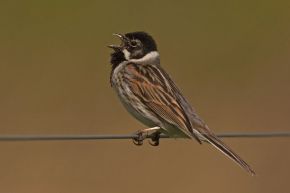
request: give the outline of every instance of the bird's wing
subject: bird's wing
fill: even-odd
[[[197,139],[199,143],[201,143],[200,139],[196,135],[192,127],[191,122],[184,108],[179,99],[180,92],[175,90],[175,86],[166,72],[158,65],[144,65],[128,64],[126,70],[131,77],[129,78],[131,90],[138,98],[147,108],[153,114],[163,121],[170,124],[177,126],[179,128],[189,137]]]
[[[133,64],[128,66],[128,71],[131,76],[131,83],[130,83],[132,91],[147,108],[154,114],[168,123],[178,126],[185,134],[201,143],[200,137],[207,141],[243,168],[254,176],[255,173],[246,162],[217,137],[199,117],[182,95],[177,87],[166,72],[158,65],[135,65]]]

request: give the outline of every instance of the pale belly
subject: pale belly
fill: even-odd
[[[115,89],[121,102],[125,108],[132,116],[145,125],[149,127],[155,127],[160,125],[160,121],[155,117],[149,115],[145,115],[145,113],[140,113],[142,112],[141,108],[142,109],[141,105],[139,105],[135,103],[134,106],[134,108],[132,102],[130,102],[130,99],[124,98],[121,94],[118,89]]]
[[[129,85],[125,84],[121,80],[122,78],[119,73],[123,74],[122,73],[122,65],[120,65],[116,70],[112,77],[113,83],[112,85],[120,100],[123,105],[130,114],[139,121],[145,125],[149,128],[156,127],[160,127],[160,131],[165,134],[171,137],[176,138],[188,138],[190,137],[175,124],[167,122],[164,119],[160,120],[160,119],[156,114],[149,110],[132,92]]]
[[[118,88],[115,88],[115,92],[116,91],[121,102],[125,108],[132,116],[145,125],[149,128],[156,127],[156,126],[160,127],[160,131],[165,134],[173,138],[189,138],[182,130],[175,125],[169,123],[163,122],[156,117],[154,116],[149,113],[140,113],[142,107],[137,105],[137,104],[132,105],[132,101],[124,97],[121,92]],[[137,109],[138,107],[138,111]]]

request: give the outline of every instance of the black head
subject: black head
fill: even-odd
[[[112,45],[108,46],[116,51],[112,54],[111,63],[116,62],[116,60],[120,60],[122,59],[123,61],[131,59],[139,59],[143,57],[147,54],[153,51],[157,51],[157,47],[155,42],[153,38],[148,34],[145,32],[134,32],[130,33],[126,33],[125,35],[119,34],[113,34],[117,36],[122,40],[121,45]]]
[[[153,38],[148,34],[144,32],[131,32],[133,33],[129,33],[125,34],[125,37],[128,38],[129,42],[128,40],[127,50],[131,53],[131,58],[137,59],[141,58],[147,54],[153,51],[157,51],[157,47],[155,42]]]

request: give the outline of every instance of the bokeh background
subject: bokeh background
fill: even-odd
[[[249,0],[233,1],[134,1],[60,0],[40,1],[36,0],[16,1],[0,0],[0,134],[128,134],[144,127],[130,116],[121,105],[109,84],[110,65],[109,61],[110,51],[106,45],[120,42],[110,34],[115,32],[122,33],[143,30],[151,33],[158,43],[163,67],[170,73],[185,95],[212,129],[216,132],[245,131],[289,131],[290,105],[290,4],[288,0],[264,1]],[[0,193],[44,193],[57,192],[66,193],[89,192],[149,192],[153,193],[200,192],[270,193],[275,192],[289,192],[290,166],[290,142],[288,138],[256,139],[240,139],[236,138],[223,140],[251,164],[257,173],[257,177],[252,177],[207,144],[202,145],[188,140],[162,140],[159,147],[152,147],[146,143],[141,147],[134,146],[130,140],[84,141],[0,142]]]

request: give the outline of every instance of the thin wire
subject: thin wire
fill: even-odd
[[[135,139],[139,136],[135,134],[129,134],[127,135],[4,135],[0,136],[0,141],[52,141],[59,140],[57,141],[66,140],[104,140],[125,139]],[[241,132],[221,133],[217,134],[218,137],[223,138],[253,138],[286,137],[290,137],[290,131],[282,131],[278,132]],[[160,138],[169,138],[171,137],[161,134]],[[153,137],[149,135],[145,137],[148,138]]]

